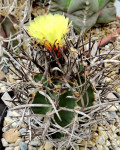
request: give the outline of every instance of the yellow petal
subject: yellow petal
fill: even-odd
[[[34,19],[34,21],[32,21],[31,20],[30,25],[28,29],[28,33],[32,36],[38,39],[39,39],[40,42],[43,43],[45,42],[48,46],[50,44],[52,47],[54,43],[59,43],[59,45],[63,45],[65,41],[64,40],[63,36],[68,32],[69,28],[69,19],[64,16],[65,15],[56,14],[54,15],[50,14],[46,14],[42,16],[40,16]]]

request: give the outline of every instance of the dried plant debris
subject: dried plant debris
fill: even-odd
[[[75,149],[75,145],[86,146],[92,144],[89,142],[93,135],[94,131],[97,131],[96,125],[102,126],[106,123],[108,125],[105,130],[109,129],[109,124],[114,120],[114,113],[112,120],[107,112],[110,108],[115,110],[119,101],[119,97],[111,96],[112,92],[120,88],[119,68],[120,62],[120,51],[114,43],[106,46],[101,49],[98,48],[96,44],[95,34],[88,34],[79,36],[75,35],[72,29],[72,27],[64,38],[64,45],[61,47],[55,43],[48,49],[44,43],[40,43],[34,38],[29,36],[27,30],[28,22],[32,19],[31,15],[33,12],[33,1],[25,1],[21,0],[17,1],[7,1],[7,4],[3,0],[1,3],[1,14],[3,17],[3,21],[8,20],[9,24],[8,24],[15,32],[6,37],[2,36],[1,41],[3,44],[6,40],[8,45],[2,47],[2,51],[7,59],[5,63],[9,69],[9,78],[6,74],[6,81],[0,81],[1,85],[6,87],[6,90],[13,90],[15,97],[9,100],[12,106],[8,105],[9,109],[8,113],[11,113],[12,119],[5,119],[11,123],[8,125],[4,126],[3,131],[5,132],[4,136],[9,133],[13,132],[13,130],[7,128],[8,126],[11,128],[17,128],[16,132],[18,137],[21,134],[25,141],[31,141],[37,137],[39,141],[43,143],[44,147],[48,146],[57,149],[68,148]],[[15,20],[18,20],[18,24],[11,19],[10,16],[14,16]],[[24,133],[19,131],[20,127],[25,129]],[[13,46],[14,39],[18,42],[17,45]],[[27,146],[22,140],[20,146]],[[9,11],[6,13],[6,7]],[[119,46],[119,38],[117,42]],[[6,32],[3,27],[2,30]],[[11,3],[13,7],[10,7]]]

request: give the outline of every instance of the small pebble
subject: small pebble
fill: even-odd
[[[5,79],[5,75],[3,71],[0,71],[0,81],[4,81]]]
[[[12,123],[13,123],[14,120],[10,117],[5,117],[5,121],[7,124],[8,125]]]
[[[17,124],[19,123],[15,122],[13,124],[12,122],[12,127],[15,128],[19,125]]]
[[[117,147],[118,146],[112,146],[112,149],[114,150],[118,150]]]
[[[103,145],[105,145],[105,138],[102,134],[102,136],[99,136],[98,140],[98,144]]]
[[[104,150],[102,145],[97,144],[97,150]]]
[[[13,100],[12,99],[8,93],[9,92],[4,92],[4,93],[1,98],[4,103],[9,107],[13,107],[14,104],[11,102],[9,102]],[[8,102],[8,100],[9,100],[9,101]]]
[[[109,135],[109,139],[112,141],[117,138],[117,134],[114,133]]]
[[[8,66],[4,66],[3,69],[2,69],[5,74],[7,74],[9,71],[9,67]]]
[[[97,147],[93,147],[93,148],[90,149],[92,150],[97,150]]]
[[[5,150],[14,150],[14,148],[12,147],[6,147]]]
[[[30,144],[32,146],[40,146],[41,144],[41,143],[39,139],[35,139],[31,141]]]
[[[108,140],[107,140],[105,145],[109,147],[111,144]]]
[[[52,149],[53,148],[53,144],[51,142],[47,141],[46,142],[44,148],[46,150]]]
[[[119,145],[120,147],[120,141],[118,140],[116,142],[118,147]]]
[[[117,139],[115,139],[111,141],[111,144],[112,146],[116,146],[117,145],[116,140]]]
[[[92,126],[92,130],[95,130],[93,131],[97,130],[97,126],[98,128],[97,124],[96,124]]]
[[[19,144],[20,150],[27,150],[27,143],[21,142]]]
[[[15,143],[20,136],[20,132],[17,130],[12,128],[10,129],[4,133],[3,134],[3,139],[4,137],[6,141],[10,143]]]
[[[118,35],[117,40],[119,43],[120,41],[120,37]]]
[[[3,138],[1,140],[2,144],[4,147],[8,147],[8,145],[7,141]]]
[[[109,93],[107,94],[107,98],[112,99],[116,98],[116,96],[113,93]],[[116,111],[116,109],[113,107],[113,111]],[[111,107],[110,107],[111,108]],[[108,109],[109,110],[109,109]],[[112,110],[112,109],[111,110]]]
[[[7,114],[7,117],[15,117],[22,116],[20,114],[15,111],[11,111],[9,110]]]
[[[109,120],[116,119],[116,112],[109,112],[108,115]]]
[[[5,126],[2,128],[2,132],[7,132],[5,131],[9,130],[9,126]]]
[[[12,84],[13,83],[15,82],[14,77],[14,75],[10,74],[9,75],[9,80]]]
[[[6,92],[7,90],[6,86],[4,84],[0,83],[0,92]]]
[[[117,133],[115,132],[116,128],[114,125],[110,125],[111,129],[112,129],[113,133]]]
[[[98,127],[98,132],[101,137],[103,135],[107,141],[108,138],[108,135],[107,134],[105,130],[104,132],[104,128],[100,127]]]
[[[87,147],[90,148],[95,146],[95,142],[90,140],[88,141],[87,142]]]
[[[117,107],[113,106],[109,108],[108,111],[110,112],[114,112],[118,110]]]
[[[22,134],[20,135],[25,135],[27,131],[25,128],[23,128],[18,131]]]
[[[20,150],[20,148],[21,147],[17,146],[13,149],[16,150]]]
[[[117,91],[120,95],[120,88],[117,88],[116,92]]]
[[[105,50],[109,50],[110,49],[109,45],[106,45],[105,48]]]

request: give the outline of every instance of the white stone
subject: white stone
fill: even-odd
[[[8,147],[8,145],[7,141],[3,138],[1,140],[2,144],[4,147]]]
[[[118,110],[117,107],[118,106],[113,106],[109,108],[108,111],[111,112],[116,112]]]
[[[98,144],[103,145],[105,145],[105,139],[104,135],[100,136],[99,136],[98,140]]]
[[[118,145],[117,144],[116,139],[115,139],[111,141],[111,145],[114,146]]]
[[[31,141],[30,144],[32,146],[40,146],[41,144],[41,143],[39,139],[35,139]]]
[[[14,122],[14,119],[13,119],[9,117],[5,117],[5,120],[7,124],[8,125]]]
[[[97,150],[104,150],[102,145],[97,144]]]
[[[5,150],[14,150],[14,148],[12,147],[6,147]]]
[[[25,129],[27,128],[22,128],[18,131],[22,134],[20,135],[26,135],[27,130]],[[36,140],[38,140],[37,138]]]
[[[106,146],[108,146],[108,147],[112,144],[107,140],[106,142]]]
[[[104,128],[100,127],[98,127],[98,132],[101,137],[103,135],[106,140],[108,139],[108,135],[107,134],[105,130],[104,132]]]
[[[20,150],[20,148],[21,147],[17,146],[13,149],[16,150]]]
[[[9,92],[5,92],[1,98],[4,103],[9,107],[12,107],[13,105],[13,103],[8,101],[12,101],[12,99],[8,93]]]
[[[116,127],[114,125],[110,125],[111,129],[112,129],[113,133],[115,133]]]
[[[117,91],[120,95],[120,88],[117,88]]]
[[[111,140],[113,140],[117,138],[118,137],[117,134],[113,133],[114,134],[109,134],[110,141]]]
[[[116,100],[116,96],[112,93],[108,93],[107,96],[107,98],[112,99],[114,99],[115,98]]]
[[[6,126],[2,128],[2,132],[6,132],[9,128],[9,126]]]
[[[1,92],[6,92],[7,90],[6,86],[4,84],[0,83],[0,86]]]
[[[97,126],[98,128],[97,124],[96,124],[92,126],[92,130],[95,130],[93,131],[97,130]]]
[[[20,114],[15,111],[11,111],[9,110],[7,114],[8,117],[17,117],[22,116]]]
[[[110,49],[109,45],[106,45],[105,48],[105,50],[109,50]]]
[[[106,82],[111,82],[113,80],[110,78],[106,77]]]
[[[12,122],[12,127],[15,128],[18,126],[18,123],[14,122],[13,124]]]
[[[88,140],[87,143],[87,147],[89,147],[90,148],[95,146],[95,142],[91,140]]]
[[[118,139],[116,142],[119,147],[120,145],[120,141]]]

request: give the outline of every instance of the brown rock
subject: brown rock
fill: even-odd
[[[3,71],[0,71],[0,79],[2,82],[5,78],[5,75]]]
[[[120,136],[120,129],[119,127],[118,136]]]
[[[98,127],[98,132],[100,137],[101,136],[103,135],[106,141],[108,138],[108,136],[106,131],[104,131],[104,128],[100,127]]]
[[[45,150],[49,150],[53,148],[53,144],[51,142],[47,141],[46,142],[44,148]]]
[[[18,139],[20,138],[20,132],[18,130],[14,129],[10,129],[4,133],[3,136],[7,142],[11,143],[15,143],[17,140]]]

